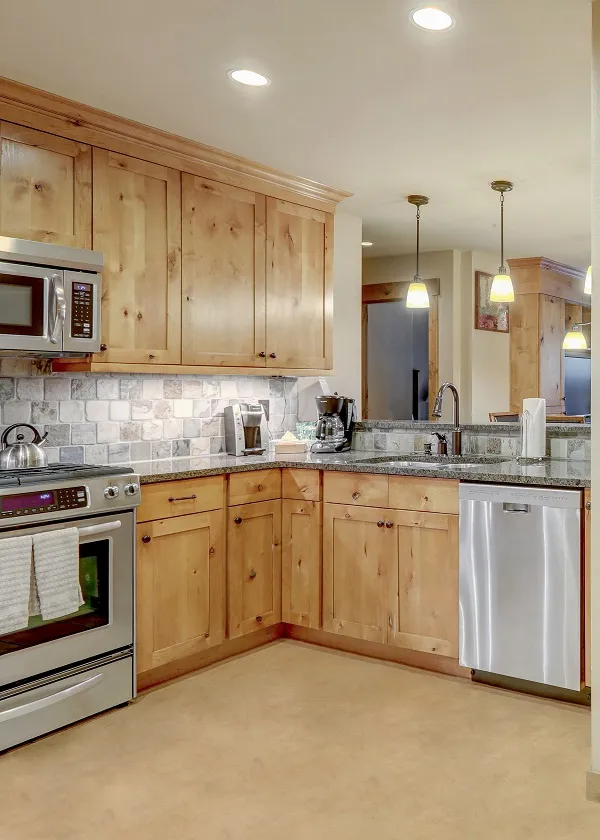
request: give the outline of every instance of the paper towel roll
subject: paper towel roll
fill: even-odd
[[[545,399],[537,398],[528,398],[523,400],[522,423],[522,457],[533,458],[545,457],[546,453],[546,403]]]

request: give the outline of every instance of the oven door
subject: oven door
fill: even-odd
[[[66,304],[63,280],[63,272],[54,269],[0,262],[0,350],[17,350],[35,352],[63,352],[63,328],[66,316]]]
[[[20,631],[0,636],[0,687],[131,646],[133,642],[134,546],[134,513],[127,512],[43,525],[44,531],[73,527],[80,528],[80,581],[84,603],[76,612],[62,618],[46,621],[39,615],[30,615],[28,627]],[[0,532],[0,538],[40,532],[39,526]]]

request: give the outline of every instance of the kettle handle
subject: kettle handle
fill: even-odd
[[[16,423],[5,429],[0,439],[1,447],[2,449],[6,449],[9,433],[18,428],[28,428],[34,432],[34,438],[33,443],[37,445],[43,445],[48,435],[48,431],[41,437],[37,428],[27,423]]]

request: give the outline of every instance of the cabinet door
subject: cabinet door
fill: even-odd
[[[540,326],[539,345],[539,396],[546,399],[547,413],[564,413],[563,352],[562,348],[565,326],[565,303],[562,299],[546,295],[539,295],[539,322]]]
[[[94,167],[94,247],[104,253],[102,309],[102,336],[108,350],[98,355],[98,361],[131,364],[178,364],[181,360],[181,193],[179,172],[134,158],[95,148],[93,157]]]
[[[229,606],[229,637],[234,638],[281,621],[281,500],[228,507],[228,584]]]
[[[591,686],[591,489],[585,489],[584,494],[585,513],[584,520],[584,613],[584,664],[585,686]]]
[[[183,364],[237,366],[265,366],[265,196],[253,192],[183,173]]]
[[[459,600],[458,595],[458,516],[406,511],[389,511],[395,526],[394,532],[397,542],[398,583],[394,613],[388,639],[390,643],[413,650],[453,657],[458,657]]]
[[[332,273],[333,241],[333,218],[331,214],[272,198],[267,198],[267,230],[266,335],[267,365],[280,368],[305,368],[326,369],[332,367],[333,277]]]
[[[323,535],[323,630],[370,641],[387,642],[388,621],[394,608],[394,600],[397,589],[397,538],[393,527],[388,527],[390,510],[325,504]]]
[[[223,642],[225,631],[225,589],[224,512],[219,510],[144,523],[137,526],[137,669],[139,673],[202,651]]]
[[[320,625],[322,559],[321,544],[322,506],[320,502],[302,501],[284,499],[282,503],[282,521],[283,541],[282,558],[282,618],[284,622],[318,629]]]
[[[6,122],[0,122],[0,235],[46,242],[80,248],[91,248],[92,222],[91,148],[87,145]]]

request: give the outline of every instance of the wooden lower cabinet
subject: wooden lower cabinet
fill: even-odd
[[[323,520],[323,630],[370,641],[387,642],[388,620],[394,607],[397,588],[397,541],[393,526],[386,527],[393,512],[386,509],[345,505],[325,504]]]
[[[449,515],[325,504],[323,534],[323,630],[366,640],[391,644],[411,650],[455,657],[458,653],[458,516]]]
[[[282,503],[282,620],[287,623],[318,629],[321,625],[321,586],[322,564],[321,560],[322,504],[319,502],[284,499]]]
[[[141,673],[220,644],[225,638],[225,584],[224,511],[217,510],[143,523],[137,526],[137,672]]]
[[[281,621],[281,500],[275,500],[235,506],[227,508],[228,569],[228,638],[235,638]]]
[[[408,511],[392,511],[397,544],[396,552],[398,575],[397,597],[387,642],[407,649],[453,657],[458,657],[458,619],[459,613],[458,570],[458,516]]]

